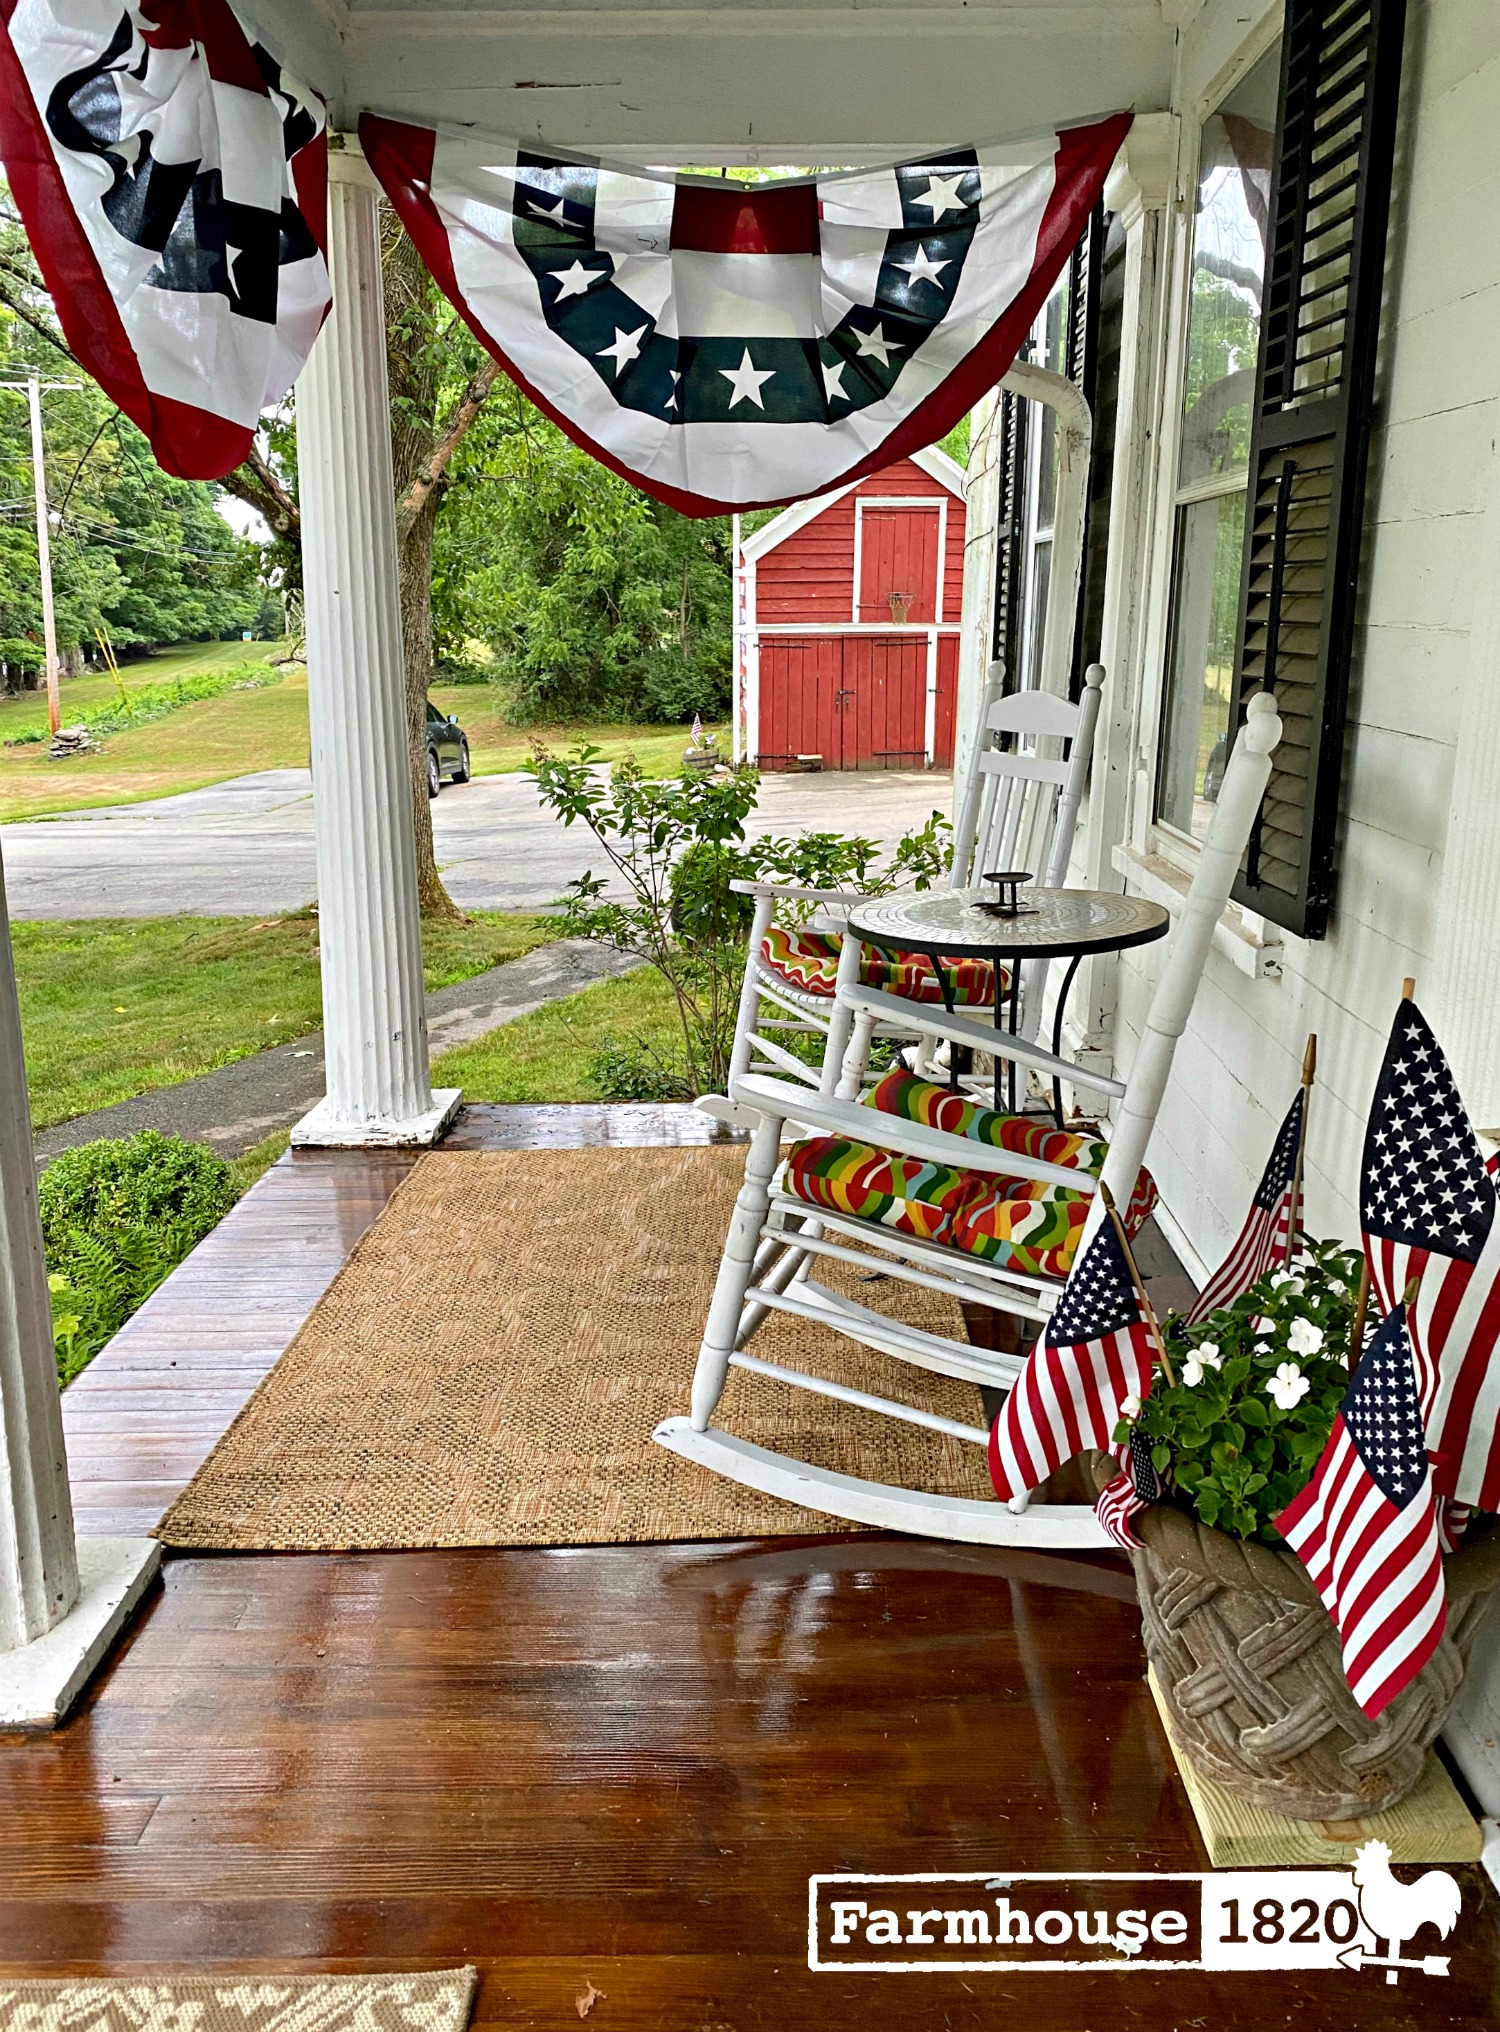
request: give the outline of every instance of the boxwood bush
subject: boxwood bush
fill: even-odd
[[[123,1139],[99,1139],[62,1153],[49,1163],[39,1180],[39,1200],[49,1279],[60,1382],[67,1383],[235,1202],[238,1188],[230,1165],[201,1145],[151,1130]]]

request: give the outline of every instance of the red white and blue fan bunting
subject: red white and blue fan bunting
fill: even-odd
[[[687,514],[710,514],[804,498],[852,481],[942,437],[1009,366],[1079,236],[1130,123],[1128,113],[1021,145],[952,149],[897,167],[751,186],[558,157],[522,144],[485,141],[367,115],[359,123],[364,153],[437,281],[491,353],[570,437],[645,491]]]
[[[123,411],[144,430],[162,467],[189,478],[219,478],[245,458],[260,414],[290,389],[328,311],[326,115],[320,99],[287,73],[222,0],[0,0],[0,148],[11,188],[70,347]]]

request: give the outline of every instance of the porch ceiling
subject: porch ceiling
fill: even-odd
[[[626,0],[611,7],[566,0],[545,7],[513,0],[259,0],[256,17],[329,98],[337,121],[348,126],[366,106],[399,116],[464,123],[575,147],[690,160],[838,160],[1049,126],[1128,105],[1157,110],[1168,102],[1178,0],[820,0]]]

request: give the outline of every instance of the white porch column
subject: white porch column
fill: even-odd
[[[1165,481],[1158,469],[1165,354],[1165,298],[1169,271],[1168,210],[1176,179],[1180,119],[1173,113],[1137,115],[1105,188],[1105,206],[1118,214],[1126,235],[1121,352],[1111,488],[1109,534],[1099,658],[1108,674],[1095,741],[1084,843],[1083,886],[1110,891],[1122,886],[1111,859],[1113,847],[1125,840],[1144,674],[1142,654],[1157,489]],[[1101,959],[1084,964],[1069,1003],[1068,1042],[1104,1069],[1112,1041],[1117,960]]]
[[[959,788],[966,782],[983,702],[993,637],[1001,465],[997,434],[1000,405],[999,389],[988,390],[971,414],[971,436],[965,480],[966,514],[958,672],[955,703],[954,820],[958,819]]]
[[[329,264],[334,306],[297,385],[297,413],[327,1092],[292,1132],[293,1144],[421,1144],[434,1142],[459,1105],[457,1089],[434,1095],[430,1085],[408,763],[378,214],[378,186],[353,145],[330,155]]]
[[[157,1568],[161,1548],[151,1539],[95,1540],[76,1547],[38,1207],[32,1133],[8,918],[0,875],[0,1728],[53,1726],[70,1705]]]

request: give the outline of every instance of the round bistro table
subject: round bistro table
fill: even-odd
[[[1010,994],[996,997],[994,1019],[997,1030],[1015,1036],[1019,1020],[1021,967],[1026,960],[1065,957],[1070,961],[1055,1007],[1052,1053],[1059,1057],[1064,1013],[1073,978],[1085,957],[1122,951],[1161,939],[1169,928],[1169,914],[1159,905],[1127,895],[1078,888],[1018,888],[1014,916],[979,906],[993,902],[988,893],[969,890],[907,894],[864,901],[851,910],[847,928],[863,942],[885,952],[917,951],[934,966],[948,1013],[955,1013],[953,981],[943,959],[979,958],[1010,967]],[[1061,1081],[1053,1077],[1054,1114],[1062,1126]],[[1015,1064],[1008,1062],[1011,1113],[1015,1111]],[[1001,1058],[995,1058],[995,1106],[1000,1107]]]

